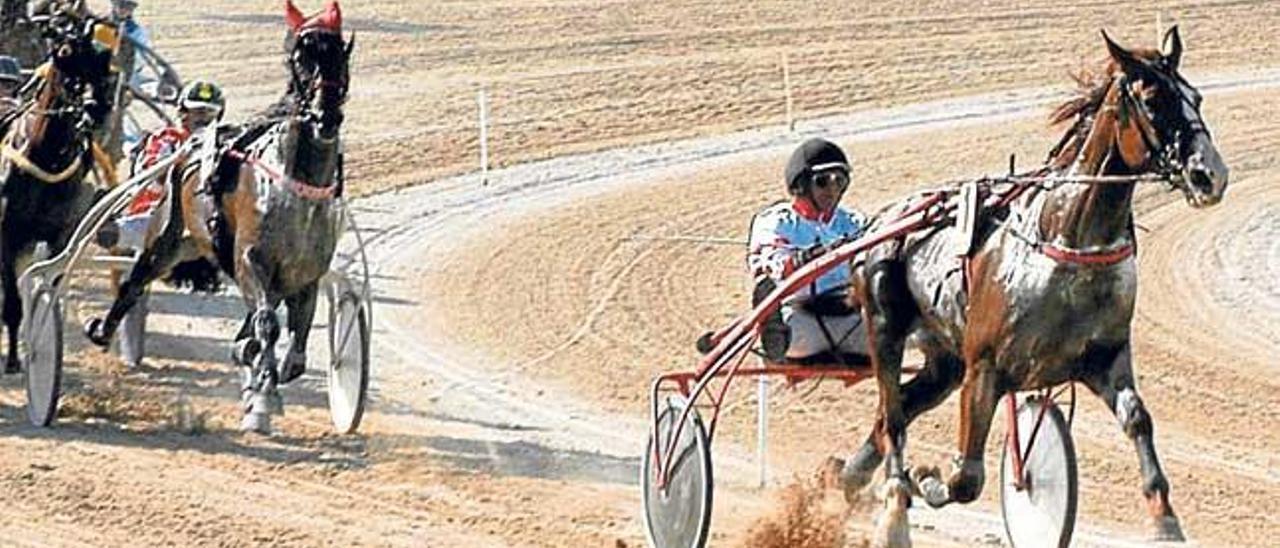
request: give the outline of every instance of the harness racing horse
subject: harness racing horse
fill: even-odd
[[[1142,472],[1142,488],[1158,539],[1184,540],[1180,525],[1169,503],[1169,486],[1154,449],[1152,420],[1135,388],[1130,339],[1137,280],[1132,202],[1137,177],[1160,178],[1174,185],[1195,208],[1218,204],[1227,188],[1228,172],[1200,115],[1201,95],[1177,72],[1183,47],[1176,26],[1166,32],[1162,51],[1123,49],[1103,33],[1110,56],[1103,72],[1080,77],[1084,95],[1059,107],[1053,122],[1076,121],[1052,153],[1040,186],[1023,185],[1004,211],[990,212],[967,262],[957,269],[954,242],[963,237],[955,226],[940,227],[870,249],[855,270],[855,297],[862,302],[880,400],[875,427],[862,448],[844,465],[839,478],[850,498],[870,481],[872,473],[886,456],[885,510],[880,519],[876,542],[896,546],[909,544],[906,511],[912,491],[903,459],[907,425],[917,416],[941,403],[955,388],[960,387],[959,454],[949,477],[940,480],[937,468],[919,468],[911,473],[926,501],[934,507],[977,499],[984,485],[983,451],[997,403],[1009,392],[1038,389],[1072,381],[1080,382],[1104,400],[1136,447]],[[922,371],[910,381],[900,385],[904,345],[913,335],[926,359]],[[911,204],[911,200],[889,207],[877,222],[888,220]],[[1090,177],[1096,185],[1069,181]]]
[[[19,257],[29,253],[37,242],[46,243],[55,255],[67,244],[71,234],[98,194],[94,186],[83,180],[94,164],[95,148],[92,136],[112,107],[109,82],[112,45],[99,42],[115,34],[110,24],[83,14],[81,1],[71,5],[50,5],[51,14],[42,17],[43,32],[53,45],[48,61],[37,71],[38,85],[33,100],[19,108],[8,123],[0,122],[0,236],[0,279],[3,283],[3,318],[9,336],[5,373],[17,373],[21,367],[18,351],[18,340],[23,311],[17,280]]]
[[[169,222],[150,243],[121,287],[106,319],[92,318],[85,327],[87,337],[105,347],[123,318],[153,280],[169,272],[171,279],[199,280],[198,268],[182,272],[184,266],[194,264],[216,265],[235,280],[250,310],[236,338],[235,359],[246,368],[243,389],[245,413],[242,429],[268,432],[271,414],[283,411],[277,385],[292,381],[305,371],[307,342],[315,311],[319,282],[328,271],[340,232],[341,212],[335,200],[341,194],[340,133],[348,84],[348,64],[355,43],[342,38],[340,7],[333,1],[323,13],[307,19],[288,1],[286,19],[289,26],[289,89],[283,99],[225,150],[190,161],[179,159],[170,172],[170,194],[181,198],[169,201]],[[282,300],[287,305],[291,347],[282,363],[277,363],[275,344],[281,332],[276,310]],[[197,138],[209,149],[216,138],[207,135]]]

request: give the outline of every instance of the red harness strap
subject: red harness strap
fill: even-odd
[[[338,185],[334,184],[324,187],[315,186],[294,178],[283,175],[271,167],[261,162],[256,158],[251,157],[239,151],[232,150],[227,152],[229,156],[260,171],[273,181],[283,186],[305,200],[316,201],[323,201],[330,200],[335,197]]]
[[[1088,252],[1065,248],[1049,243],[1039,246],[1042,253],[1058,262],[1096,266],[1108,266],[1117,264],[1134,255],[1135,246],[1131,243],[1111,251],[1101,252]]]

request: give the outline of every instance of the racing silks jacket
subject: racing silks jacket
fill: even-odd
[[[827,213],[818,212],[809,200],[796,199],[790,202],[777,203],[758,213],[752,220],[747,261],[748,268],[755,282],[770,278],[779,283],[801,266],[798,260],[799,252],[818,244],[829,246],[838,241],[861,237],[867,222],[862,214],[838,206]],[[847,287],[850,281],[851,272],[848,264],[840,264],[820,277],[815,282],[791,295],[785,303],[801,302],[812,296]]]

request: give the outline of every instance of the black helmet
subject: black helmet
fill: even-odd
[[[850,169],[848,159],[840,147],[829,141],[819,138],[814,138],[804,142],[792,155],[786,167],[784,174],[788,190],[792,195],[799,195],[807,193],[811,176],[816,172],[832,169],[841,169],[848,173]]]
[[[196,80],[187,85],[181,92],[179,100],[179,109],[186,110],[203,109],[216,111],[221,115],[225,108],[225,100],[221,88],[216,84],[210,81]]]
[[[0,55],[0,80],[13,82],[19,85],[25,82],[25,78],[23,78],[20,65],[17,60],[13,57],[5,55]]]

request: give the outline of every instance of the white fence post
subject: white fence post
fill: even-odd
[[[759,375],[758,383],[757,401],[758,405],[757,422],[757,454],[759,469],[759,488],[766,488],[768,476],[767,460],[768,412],[768,379],[766,375]]]
[[[478,93],[479,127],[480,167],[483,185],[488,185],[488,180],[489,161],[488,154],[488,105],[486,89],[482,87]]]
[[[783,81],[785,97],[786,117],[786,123],[789,132],[795,132],[795,123],[793,113],[793,99],[791,87],[789,65],[789,61],[787,53],[783,52],[782,57]]]

